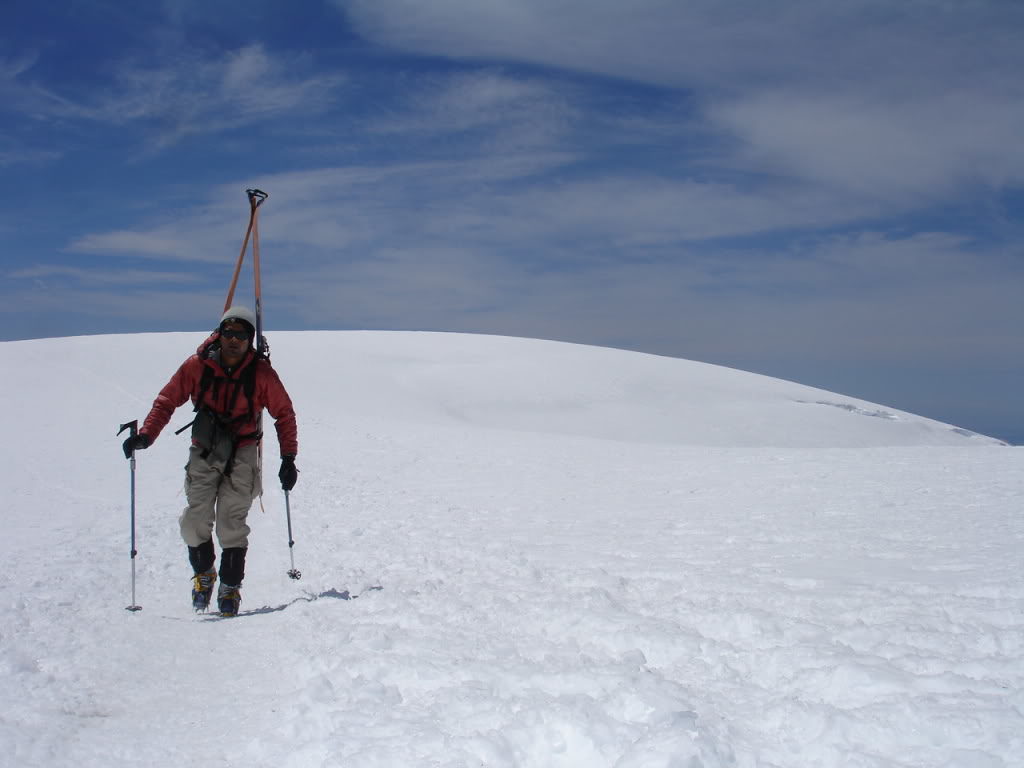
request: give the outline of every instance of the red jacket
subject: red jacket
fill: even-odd
[[[259,428],[261,411],[265,408],[274,419],[281,455],[297,455],[297,429],[295,413],[289,396],[269,360],[257,359],[251,349],[229,376],[219,363],[219,336],[215,331],[179,368],[159,393],[140,431],[152,444],[169,421],[176,409],[190,399],[195,405],[204,368],[208,367],[213,370],[214,378],[203,397],[203,404],[225,418],[237,419],[235,430],[240,435],[255,434]],[[247,366],[256,365],[251,419],[247,417],[251,410],[243,386],[235,399],[234,407],[228,411],[236,386]],[[238,446],[257,442],[255,437],[241,438]]]

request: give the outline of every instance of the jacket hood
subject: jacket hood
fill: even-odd
[[[202,359],[207,359],[210,348],[219,343],[219,330],[215,330],[200,344],[195,353]]]

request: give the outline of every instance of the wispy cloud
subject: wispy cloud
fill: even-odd
[[[992,76],[1020,60],[1018,31],[1024,20],[1024,8],[997,0],[941,5],[922,2],[893,5],[872,0],[843,0],[828,5],[787,0],[767,5],[756,0],[671,2],[664,0],[636,0],[628,5],[612,0],[568,0],[555,4],[541,0],[497,0],[483,4],[469,0],[437,0],[428,4],[409,0],[335,0],[335,5],[368,36],[388,45],[459,58],[530,61],[675,87],[728,91],[792,84],[797,87],[861,83],[874,89],[881,83],[888,91],[916,90],[929,83],[932,88],[958,87],[980,70]]]
[[[317,114],[331,106],[348,78],[342,73],[313,72],[303,55],[271,55],[262,44],[257,43],[210,57],[195,50],[183,50],[157,64],[125,61],[118,65],[107,83],[93,85],[84,93],[65,94],[31,81],[31,58],[3,69],[10,108],[26,109],[41,119],[72,119],[115,125],[143,122],[152,126],[149,141],[152,147],[165,148],[190,135],[241,129],[261,120],[287,116],[293,119]]]
[[[81,253],[107,255],[124,254],[173,258],[193,252],[192,245],[175,225],[166,224],[150,231],[127,231],[123,230],[85,235],[70,243],[67,250],[73,253]]]
[[[196,283],[200,279],[194,272],[180,271],[175,272],[137,269],[84,268],[61,265],[38,265],[31,267],[13,270],[6,274],[10,280],[30,280],[41,286],[53,279],[61,280],[66,279],[80,284],[106,286],[110,285],[169,284]]]
[[[123,332],[127,330],[147,330],[156,327],[184,330],[215,327],[224,293],[190,288],[138,288],[129,292],[118,286],[98,289],[93,285],[68,285],[56,286],[45,284],[28,287],[7,298],[0,308],[0,315],[8,326],[11,316],[18,316],[18,328],[37,328],[41,335],[110,332]]]
[[[34,66],[38,59],[38,55],[33,53],[31,54],[23,54],[14,58],[0,58],[0,87],[6,89],[10,89],[20,75],[29,70]]]
[[[638,262],[601,259],[571,261],[555,269],[522,253],[411,246],[361,250],[347,258],[292,265],[274,274],[267,302],[280,316],[297,317],[303,327],[438,329],[534,336],[619,346],[712,361],[768,366],[799,360],[821,364],[886,364],[975,365],[1002,354],[1023,314],[1014,298],[1022,271],[1008,282],[1004,252],[979,250],[968,243],[940,233],[898,237],[879,233],[825,238],[778,251],[762,248],[707,253],[697,247]]]
[[[545,189],[529,185],[514,195],[501,173],[492,187],[475,162],[324,169],[267,176],[259,182],[273,193],[262,213],[267,305],[305,327],[425,328],[531,335],[630,347],[718,361],[724,354],[770,362],[799,354],[805,360],[905,359],[911,345],[916,358],[947,363],[952,347],[963,362],[981,359],[1007,341],[991,329],[1011,326],[1021,318],[1014,286],[1024,275],[1009,251],[980,247],[964,236],[939,232],[805,235],[774,247],[752,242],[741,247],[707,243],[704,238],[748,234],[760,227],[821,223],[829,207],[827,201],[762,198],[733,189],[683,184],[660,187],[648,180]],[[240,184],[225,185],[191,211],[139,237],[138,245],[121,232],[78,243],[78,249],[117,242],[180,261],[198,259],[229,266],[242,235]],[[185,245],[160,239],[174,230],[196,238]],[[477,194],[470,199],[461,194],[471,179]]]
[[[265,239],[314,259],[318,250],[342,255],[353,249],[399,246],[448,247],[452,244],[497,252],[531,249],[538,253],[556,243],[571,244],[576,254],[569,261],[615,250],[619,258],[646,257],[648,248],[665,249],[715,238],[741,237],[793,228],[838,225],[879,211],[878,207],[851,205],[814,191],[802,189],[751,191],[724,184],[639,176],[619,176],[571,181],[550,178],[575,155],[506,154],[482,162],[479,158],[377,166],[329,168],[262,176],[256,183],[274,196],[263,212]],[[194,261],[216,261],[240,241],[243,183],[220,187],[198,206],[147,228],[90,233],[73,240],[67,250],[85,254],[123,254]]]
[[[213,133],[229,129],[236,130],[260,120],[287,115],[293,118],[319,113],[332,103],[337,90],[347,79],[341,74],[300,74],[304,67],[301,57],[273,57],[258,43],[214,59],[181,59],[170,67],[152,68],[125,65],[118,71],[114,88],[90,107],[90,115],[95,119],[112,122],[131,120],[158,121],[162,126],[157,143],[163,147],[190,134]]]
[[[443,135],[450,142],[456,135],[461,142],[476,140],[486,142],[485,148],[494,151],[513,151],[546,146],[563,138],[579,115],[560,89],[540,79],[508,75],[497,69],[485,69],[478,71],[419,76],[407,86],[405,98],[395,107],[396,111],[390,118],[373,120],[368,126],[368,130],[390,134],[401,134],[421,140]]]
[[[1024,183],[1024,148],[1014,137],[1024,135],[1024,99],[999,98],[980,84],[977,90],[907,97],[897,102],[856,95],[765,93],[739,100],[719,103],[708,110],[710,120],[736,137],[740,144],[733,162],[749,170],[784,174],[864,197],[876,197],[890,204],[920,203],[949,197],[963,184],[985,185],[994,188]]]
[[[55,150],[45,150],[26,148],[11,148],[9,149],[0,149],[0,167],[19,165],[39,166],[53,162],[62,156],[62,152]],[[17,143],[12,141],[6,143],[13,145]]]
[[[939,6],[923,3],[881,4],[873,0],[846,0],[825,6],[800,2],[781,3],[641,0],[626,5],[612,0],[571,0],[553,5],[542,0],[503,0],[486,3],[443,0],[426,4],[402,0],[340,0],[336,3],[369,37],[391,46],[444,56],[529,62],[636,80],[688,92],[695,99],[709,132],[727,131],[734,139],[731,165],[749,172],[767,172],[820,184],[833,192],[875,196],[887,202],[912,205],[951,195],[957,184],[1015,185],[1024,182],[1024,149],[1015,138],[1024,132],[1024,48],[1018,43],[1024,26],[1024,6],[992,0]]]

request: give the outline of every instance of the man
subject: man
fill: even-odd
[[[297,425],[291,400],[268,358],[257,354],[254,348],[256,317],[247,307],[233,306],[225,312],[217,330],[181,366],[158,395],[138,434],[123,441],[125,455],[152,445],[177,408],[191,398],[196,410],[186,477],[187,506],[178,521],[194,574],[192,596],[194,611],[207,611],[217,577],[213,539],[214,526],[221,549],[218,608],[222,615],[234,616],[238,614],[249,530],[246,520],[252,501],[262,492],[258,454],[262,410],[266,408],[275,421],[281,459],[279,475],[283,490],[290,491],[296,483]]]

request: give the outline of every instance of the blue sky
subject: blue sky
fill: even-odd
[[[762,0],[354,0],[278,2],[5,1],[0,38],[0,239],[2,250],[0,340],[120,332],[210,329],[216,322],[247,220],[246,186],[270,192],[260,217],[267,336],[284,329],[408,329],[509,334],[621,347],[723,364],[819,386],[1024,442],[1024,311],[1020,297],[1024,281],[1024,4],[1004,1]]]

